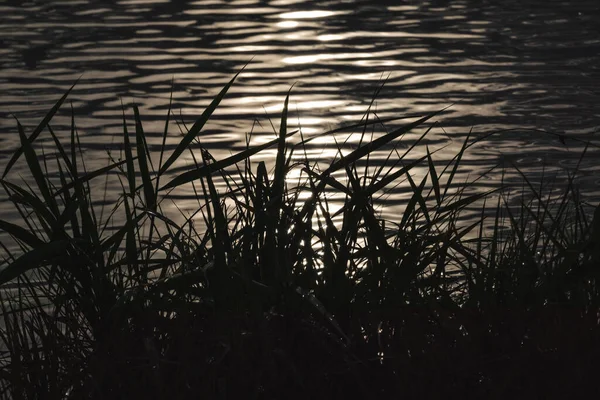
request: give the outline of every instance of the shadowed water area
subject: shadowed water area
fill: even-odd
[[[449,145],[433,157],[443,162],[456,154],[471,127],[475,136],[505,128],[539,128],[554,134],[517,130],[499,133],[469,150],[457,180],[478,175],[504,159],[533,174],[575,166],[584,147],[576,140],[598,141],[600,85],[600,4],[596,1],[359,1],[142,1],[5,1],[0,4],[0,155],[3,166],[19,144],[14,113],[29,134],[56,101],[82,73],[83,77],[70,96],[90,170],[108,164],[107,149],[117,159],[122,141],[122,101],[132,124],[131,104],[138,104],[151,149],[159,148],[173,80],[173,113],[190,126],[224,85],[251,60],[205,128],[201,140],[217,160],[244,149],[247,134],[252,131],[253,145],[275,138],[268,116],[277,128],[284,98],[291,86],[289,130],[300,126],[307,137],[341,125],[361,121],[377,88],[386,81],[372,108],[380,118],[421,114],[453,105],[436,119],[440,127],[433,130],[427,143],[433,149]],[[600,182],[596,148],[592,147],[582,165],[580,187],[597,193]],[[338,150],[331,137],[313,142],[307,153],[317,161],[330,162]],[[68,139],[70,119],[69,104],[65,104],[51,125],[60,137]],[[179,207],[192,210],[198,207],[191,190],[183,188],[173,193]],[[389,194],[388,204],[401,204],[412,189],[399,187]],[[177,124],[172,122],[166,151],[172,151],[180,139]],[[498,186],[500,173],[476,183],[481,190]],[[117,180],[108,183],[107,204],[122,191]],[[185,156],[172,171],[173,175],[191,167],[191,157]],[[52,140],[46,131],[37,139],[51,154]],[[376,154],[370,161],[376,165],[386,159],[390,149]],[[0,218],[9,219],[12,207],[5,202],[0,209]],[[358,134],[342,147],[348,151],[358,144]],[[407,136],[399,147],[408,146],[417,136]],[[376,128],[378,133],[397,127],[398,123]],[[265,152],[261,159],[272,160],[275,150]],[[22,159],[13,171],[25,171]],[[93,187],[104,191],[103,178]],[[425,154],[425,146],[414,155]]]

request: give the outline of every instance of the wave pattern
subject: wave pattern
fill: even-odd
[[[20,1],[6,0],[0,6],[0,158],[7,159],[19,143],[13,115],[30,131],[63,92],[83,73],[81,80],[70,97],[91,164],[106,165],[106,149],[118,150],[122,132],[121,105],[138,104],[152,144],[158,145],[172,88],[175,114],[189,123],[241,67],[250,62],[206,129],[202,141],[218,159],[244,147],[246,134],[254,128],[253,141],[264,141],[273,137],[269,117],[277,124],[277,115],[292,84],[290,123],[298,124],[307,136],[347,122],[360,120],[369,105],[373,93],[385,80],[385,85],[373,106],[379,118],[432,111],[453,104],[439,119],[442,129],[430,139],[430,146],[451,144],[441,155],[453,156],[472,126],[476,135],[500,128],[541,128],[575,139],[593,139],[598,130],[600,87],[600,5],[596,0],[558,1],[471,0],[387,1],[203,0],[142,0]],[[572,166],[580,153],[577,141],[568,140],[567,147],[552,135],[516,130],[495,135],[469,153],[464,174],[482,172],[503,157],[535,174],[543,163],[557,167]],[[598,166],[584,163],[583,185],[598,189]],[[334,141],[320,141],[314,158],[329,160],[336,154]],[[69,109],[66,105],[54,122],[56,132],[69,125]],[[388,197],[391,203],[403,200],[402,189]],[[179,140],[174,133],[167,143],[171,150]],[[497,186],[497,178],[481,182],[481,186]],[[40,136],[40,143],[50,142],[49,134]],[[179,195],[190,200],[192,193]]]

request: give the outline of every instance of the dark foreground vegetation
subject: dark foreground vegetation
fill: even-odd
[[[484,194],[470,191],[475,182],[455,182],[463,154],[477,139],[468,138],[451,162],[440,165],[424,143],[433,113],[372,139],[368,134],[373,125],[383,123],[369,115],[347,130],[364,134],[354,149],[322,169],[303,153],[311,138],[286,143],[286,139],[302,133],[287,131],[287,97],[277,138],[262,145],[250,146],[227,159],[215,160],[201,143],[203,127],[232,83],[232,79],[192,127],[184,128],[180,145],[153,164],[137,107],[133,109],[134,133],[123,120],[123,159],[97,171],[86,170],[75,122],[66,145],[52,129],[52,119],[68,92],[28,137],[17,121],[22,145],[6,165],[1,184],[21,221],[0,221],[5,238],[1,270],[0,397],[16,399],[233,399],[566,398],[599,394],[595,373],[600,367],[600,210],[584,202],[573,184],[577,171],[572,171],[560,195],[523,177],[523,193],[510,197],[504,187]],[[162,211],[171,190],[182,185],[193,187],[198,199],[198,212],[179,225]],[[403,214],[384,221],[376,208],[378,196],[401,181],[413,190]],[[108,176],[120,180],[123,192],[109,217],[100,218],[93,204],[104,194],[91,192],[89,185]],[[369,158],[415,129],[424,133],[407,148],[391,147],[386,165],[374,168]],[[271,146],[277,150],[273,169],[250,159]],[[173,173],[178,157],[190,152],[196,165],[184,173]],[[459,224],[461,212],[479,203],[481,219]],[[40,134],[51,136],[56,147],[51,155],[34,142]],[[9,177],[15,162],[29,167],[30,177]],[[328,193],[343,194],[341,208],[333,209]],[[417,167],[428,171],[424,179],[410,176]],[[171,114],[169,108],[164,133],[167,137]],[[193,224],[193,217],[201,217],[204,224]]]

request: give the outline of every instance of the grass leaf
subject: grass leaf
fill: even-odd
[[[244,70],[245,65],[229,82],[213,100],[200,117],[194,124],[177,146],[175,150],[159,170],[159,176],[164,174],[168,169],[188,147],[200,132],[210,117],[216,109],[239,74]]]
[[[26,139],[29,144],[33,143],[35,140],[50,121],[62,105],[65,100],[75,86],[78,82],[80,78],[78,78],[74,84],[67,91],[57,102],[46,115],[38,125],[35,129],[33,133]],[[23,144],[13,155],[7,164],[1,179],[4,179],[9,172],[12,167],[18,159],[22,154],[24,150]]]
[[[11,281],[26,272],[32,269],[38,268],[51,259],[65,250],[69,244],[69,242],[64,240],[61,240],[43,244],[34,249],[27,252],[22,255],[0,272],[0,286]]]
[[[146,152],[145,137],[139,112],[137,105],[134,105],[134,110],[136,126],[136,135],[137,153],[138,163],[143,184],[143,189],[146,202],[146,207],[151,210],[154,211],[156,207],[156,200],[153,186],[148,167],[148,156]]]
[[[280,142],[279,139],[275,139],[263,144],[253,147],[222,160],[206,165],[204,165],[195,169],[184,173],[174,178],[160,189],[160,191],[176,187],[181,185],[207,176],[244,160]],[[296,132],[291,132],[288,137],[294,134]]]

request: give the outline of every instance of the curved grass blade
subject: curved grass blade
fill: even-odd
[[[73,180],[54,193],[54,197],[76,186],[87,182],[99,176],[101,176],[109,171],[126,163],[127,163],[127,160],[120,161],[86,174],[78,178]],[[133,158],[134,160],[138,158],[137,156]]]
[[[126,254],[128,263],[134,263],[137,259],[138,249],[135,240],[135,229],[137,225],[138,218],[133,218],[129,205],[128,198],[124,197],[124,202],[126,217],[126,221],[127,221],[125,225],[127,229],[126,234]],[[139,217],[143,216],[143,213],[138,216]]]
[[[323,174],[327,175],[355,162],[370,153],[378,149],[393,140],[417,127],[445,110],[446,108],[432,113],[431,113],[410,124],[406,125],[391,132],[375,140],[368,144],[361,147],[335,162],[326,169]]]
[[[10,197],[11,201],[24,204],[32,208],[39,218],[44,221],[49,225],[53,227],[57,225],[57,219],[40,199],[35,195],[10,182],[0,180],[1,183],[13,190],[16,193]],[[46,232],[50,235],[51,231]]]
[[[81,77],[75,81],[75,82],[50,110],[46,115],[27,140],[29,144],[33,143],[33,142],[39,135],[44,128],[54,116],[72,90],[78,82]],[[24,150],[22,145],[13,155],[9,161],[2,176],[2,178],[6,177],[11,168],[22,154]]]
[[[277,151],[273,187],[274,188],[273,197],[276,198],[282,195],[285,182],[285,143],[287,128],[287,120],[289,96],[293,86],[291,87],[287,94],[284,103],[281,117]],[[280,208],[276,204],[275,209]]]
[[[72,104],[71,105],[71,141],[70,145],[71,155],[71,174],[74,179],[78,178],[77,154],[76,150],[78,139],[78,134],[75,123],[74,114],[74,110]]]
[[[32,233],[22,227],[7,221],[0,220],[0,229],[8,233],[17,239],[23,242],[32,248],[35,248],[45,243]]]
[[[349,196],[351,195],[351,190],[333,177],[329,176],[324,177],[320,174],[310,169],[305,167],[306,168],[301,169],[313,178],[317,180],[325,180],[326,183],[337,190]]]
[[[138,159],[138,163],[143,184],[143,187],[147,208],[154,211],[156,206],[156,200],[152,183],[148,167],[144,133],[137,105],[133,105],[136,125],[136,139]]]
[[[433,188],[434,190],[436,200],[438,207],[441,203],[441,197],[439,181],[433,160],[428,146],[426,146],[427,156],[429,166],[429,170]]]
[[[81,238],[81,233],[79,229],[79,222],[77,219],[77,213],[73,212],[71,216],[71,229],[73,233],[73,237],[77,238]],[[64,199],[63,201],[69,209],[70,204],[76,204],[78,209],[80,205],[67,190],[64,195]],[[66,174],[62,172],[62,168],[60,168],[60,162],[58,165],[61,171],[60,176],[60,182],[62,186],[66,186],[67,184]],[[70,161],[66,161],[69,159],[65,153],[64,157],[65,161],[68,165],[69,171],[73,171],[73,167]],[[63,225],[61,220],[61,226],[66,225],[66,221]],[[64,212],[62,216],[67,216]],[[48,124],[48,130],[50,127]]]
[[[417,203],[421,204],[421,201],[423,201],[421,193],[424,186],[426,182],[427,176],[425,176],[418,188],[415,185],[410,177],[411,186],[413,190],[413,194],[410,199],[404,211],[400,225],[401,229],[404,229],[409,218],[414,215],[415,211],[415,207]],[[407,172],[407,177],[411,176]]]
[[[66,204],[66,206],[63,211],[58,220],[58,227],[63,228],[69,221],[73,221],[76,217],[76,212],[80,205],[76,201],[69,200]]]
[[[58,254],[62,253],[66,249],[70,242],[64,240],[47,243],[32,250],[22,255],[0,272],[0,286],[16,278],[29,270],[34,269]]]
[[[159,170],[158,174],[159,176],[165,173],[166,171],[188,147],[204,126],[212,114],[225,96],[227,92],[239,74],[247,67],[245,65],[229,82],[213,100],[209,106],[205,110],[200,117],[194,124],[177,146],[174,151],[164,164]]]
[[[393,173],[389,174],[385,176],[379,181],[371,185],[368,189],[368,194],[372,195],[386,186],[395,180],[399,177],[403,175],[422,162],[427,158],[427,156],[423,156],[398,170]]]
[[[31,144],[27,139],[23,130],[23,127],[17,119],[18,129],[22,147],[27,163],[32,174],[41,193],[44,200],[54,215],[58,215],[58,207],[54,197],[50,195],[50,191],[47,182],[40,165],[36,154]]]
[[[118,246],[122,240],[122,239],[125,234],[130,232],[145,215],[145,213],[141,213],[134,218],[128,218],[124,225],[117,231],[113,234],[102,241],[100,245],[100,252],[104,252],[109,250],[113,246]],[[126,208],[127,215],[130,215],[128,206],[124,199],[124,204]]]
[[[131,197],[135,192],[135,169],[133,161],[134,160],[133,155],[131,149],[131,145],[125,117],[125,113],[123,104],[121,103],[123,115],[123,124],[124,146],[125,158],[127,165],[127,175]]]
[[[445,198],[447,193],[450,188],[455,174],[460,164],[463,155],[468,147],[468,142],[472,131],[469,131],[468,135],[467,135],[459,152],[455,157],[454,165],[445,186],[444,192],[442,196]],[[442,175],[446,170],[449,165],[442,171]]]
[[[453,212],[465,207],[470,204],[495,192],[502,190],[502,188],[496,188],[483,193],[475,194],[465,198],[456,201],[456,202],[446,205],[442,206],[438,208],[438,213]]]
[[[169,106],[168,106],[163,135],[160,151],[158,166],[162,165],[163,159],[166,143],[166,139],[168,134],[168,130],[170,121],[170,117],[172,106],[173,95],[174,85],[174,78],[172,77],[171,85],[171,89],[169,101]],[[160,175],[156,178],[155,193],[156,198],[159,190]]]
[[[220,200],[211,175],[206,175],[206,181],[208,186],[210,199],[213,208],[213,212],[215,227],[215,238],[216,242],[213,245],[217,254],[216,259],[219,265],[224,265],[225,260],[222,256],[227,252],[231,250],[231,245],[229,237],[225,215],[223,208],[222,208]],[[205,165],[206,165],[206,159],[202,158]]]
[[[66,153],[62,144],[58,138],[55,134],[50,125],[48,123],[47,127],[59,152],[69,171],[73,170],[72,169],[71,161],[69,159]]]
[[[278,143],[281,139],[277,138],[261,145],[255,146],[227,158],[186,172],[176,177],[159,189],[160,191],[176,187],[181,185],[207,176],[217,171],[221,170],[237,163],[245,159]],[[297,132],[295,131],[288,134],[287,138]]]
[[[357,128],[362,128],[369,125],[381,124],[402,120],[416,118],[421,116],[423,114],[413,114],[400,117],[395,117],[379,118],[375,120],[366,121],[353,124],[337,128],[320,133],[298,142],[298,143],[292,145],[293,147],[302,146],[316,139],[326,136],[330,136],[334,134],[343,132]]]
[[[426,202],[423,196],[423,189],[426,183],[427,179],[427,175],[426,174],[419,186],[417,187],[413,180],[411,176],[407,173],[406,175],[412,190],[421,209],[429,225],[431,222],[427,208]]]

